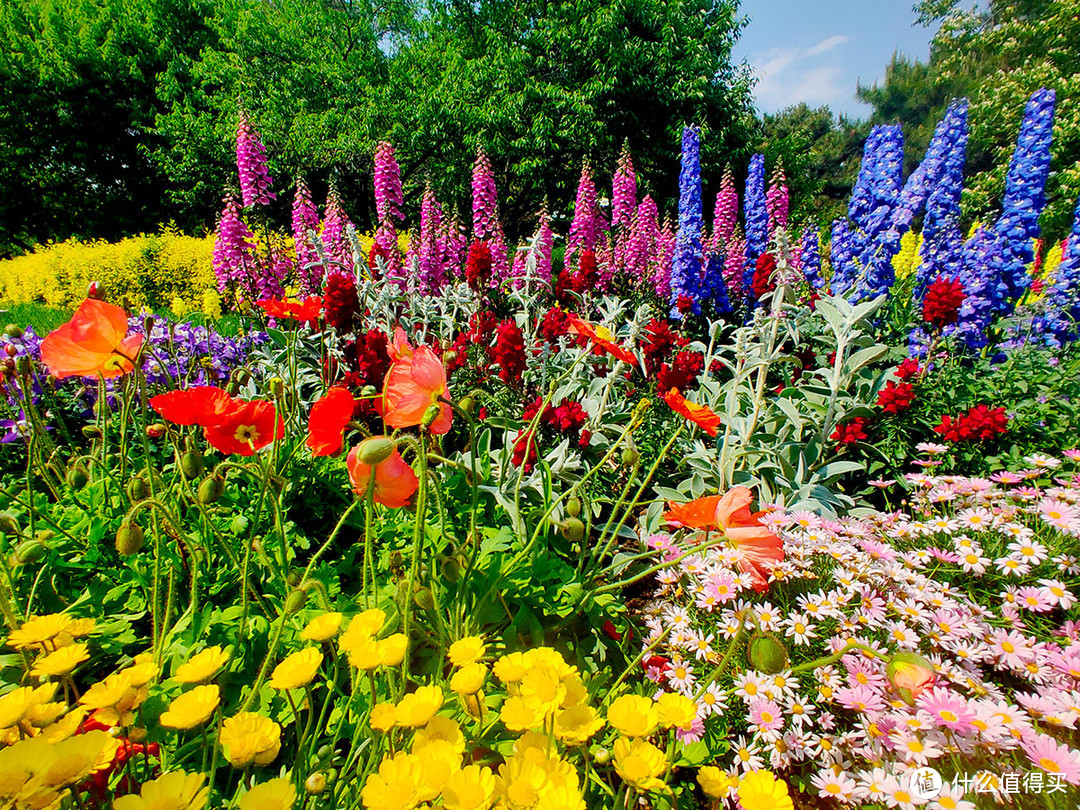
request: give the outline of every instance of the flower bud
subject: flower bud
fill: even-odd
[[[140,551],[145,543],[145,536],[142,529],[134,521],[124,520],[117,532],[115,542],[116,549],[121,555],[130,556]]]
[[[585,531],[584,523],[578,518],[574,517],[570,517],[561,525],[561,532],[564,538],[573,543],[578,543],[583,539]]]
[[[304,786],[305,791],[310,795],[319,795],[327,788],[327,778],[325,772],[319,771],[309,775],[305,781]]]
[[[581,501],[575,496],[568,499],[565,507],[568,515],[572,517],[579,517],[581,512],[582,506]]]
[[[74,490],[80,490],[88,484],[89,480],[89,476],[85,467],[80,464],[71,467],[66,474],[66,480],[69,486]]]
[[[432,403],[426,410],[423,415],[421,422],[421,428],[429,428],[440,415],[440,408],[438,404]]]
[[[383,462],[390,457],[396,446],[394,441],[384,436],[373,436],[360,443],[358,454],[359,459],[364,465],[375,466]]]
[[[233,534],[238,535],[242,534],[248,529],[250,521],[245,515],[239,514],[234,516],[229,525],[230,530]]]
[[[21,375],[30,375],[32,368],[32,364],[30,358],[25,355],[21,355],[16,358],[16,372]]]
[[[180,463],[181,469],[186,478],[190,480],[198,477],[202,475],[204,468],[204,460],[202,454],[196,450],[188,450],[181,455]]]
[[[440,570],[443,577],[451,582],[455,582],[460,578],[461,567],[457,558],[449,555],[440,559]]]
[[[150,335],[154,327],[156,320],[153,315],[149,315],[144,318],[143,324],[144,326],[144,331],[146,335]]]
[[[464,397],[457,403],[461,411],[471,416],[475,413],[476,407],[476,398],[470,394]]]
[[[88,286],[86,292],[86,298],[91,299],[101,299],[101,286],[98,281],[92,281]]]
[[[605,765],[609,763],[611,759],[611,755],[609,750],[603,747],[596,749],[593,755],[594,761],[599,765]]]
[[[915,705],[916,700],[923,692],[932,687],[936,679],[936,673],[931,663],[921,655],[911,652],[900,652],[893,655],[886,668],[886,675],[890,683],[897,691],[902,699],[910,705]]]
[[[295,588],[300,585],[302,578],[302,572],[296,570],[292,570],[287,575],[286,579],[287,583],[290,587]]]
[[[19,326],[15,324],[9,324],[5,327],[4,332],[9,338],[16,339],[22,338],[24,334],[24,330]]]
[[[251,377],[250,372],[243,368],[237,368],[232,373],[232,379],[241,385],[245,385],[250,381]]]
[[[623,450],[622,457],[622,462],[625,467],[632,467],[637,463],[640,458],[640,454],[634,447],[628,447]]]
[[[146,499],[150,495],[149,486],[144,478],[137,476],[130,480],[127,486],[126,491],[129,498],[132,502],[138,502]]]
[[[199,502],[205,505],[212,504],[221,498],[225,489],[225,481],[221,476],[215,475],[211,475],[202,481],[198,489],[197,495]]]
[[[17,520],[13,515],[7,512],[0,512],[0,535],[19,535],[20,529]]]
[[[239,384],[235,381],[229,381],[225,388],[226,392],[229,396],[234,397],[238,395],[240,390]]]
[[[84,437],[92,440],[101,438],[103,434],[99,427],[95,425],[87,425],[82,427],[81,431]]]
[[[371,385],[365,385],[361,390],[361,398],[373,398],[377,396],[379,392],[375,386]]]
[[[166,425],[162,423],[154,423],[146,427],[146,433],[149,438],[156,439],[161,437],[166,433],[167,429]]]
[[[275,377],[269,380],[269,388],[273,397],[280,398],[284,395],[284,382],[280,377]]]
[[[756,635],[750,639],[748,647],[748,658],[751,665],[754,669],[768,674],[776,674],[788,667],[788,657],[786,649],[782,642],[772,635]]]
[[[293,589],[288,595],[285,601],[284,610],[287,615],[292,615],[300,611],[306,603],[308,596],[304,590],[297,589]]]
[[[18,349],[12,344],[8,344],[4,346],[4,352],[8,357],[13,358],[18,354]]]
[[[36,538],[25,540],[16,547],[14,556],[15,560],[18,564],[30,564],[38,561],[44,557],[47,551],[47,546]]]

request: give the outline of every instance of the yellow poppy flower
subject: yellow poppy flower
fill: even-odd
[[[372,707],[369,719],[369,723],[372,728],[379,731],[387,732],[396,725],[395,712],[395,706],[391,703],[378,703]]]
[[[386,758],[380,763],[378,772],[369,775],[361,792],[363,806],[369,810],[397,810],[414,807],[419,803],[418,792],[421,779],[422,764],[420,758],[415,755],[400,752],[391,758]]]
[[[413,736],[412,747],[412,752],[417,753],[425,746],[433,742],[442,741],[449,743],[458,754],[463,754],[465,747],[464,736],[457,721],[451,718],[436,715],[430,719],[426,725],[416,730]]]
[[[239,810],[292,810],[296,801],[297,794],[289,777],[278,777],[255,786],[241,797],[239,801]]]
[[[339,612],[327,612],[311,620],[300,634],[300,638],[304,640],[319,642],[325,641],[338,634],[344,615]]]
[[[276,723],[255,713],[242,712],[225,720],[219,735],[219,740],[226,758],[235,768],[243,768],[253,764],[266,765],[273,761],[279,752],[281,744],[280,739],[281,729]]]
[[[469,765],[450,776],[443,789],[443,806],[449,810],[485,810],[493,803],[495,790],[495,778],[489,768],[479,765]]]
[[[613,701],[608,710],[607,720],[616,730],[630,737],[645,737],[653,733],[660,723],[660,715],[658,707],[650,698],[633,695],[624,695]]]
[[[658,778],[664,774],[668,765],[664,752],[642,739],[629,739],[621,736],[616,742],[613,748],[613,757],[616,771],[627,784],[636,789],[646,791],[655,791],[664,789],[664,783]]]
[[[738,798],[741,805],[748,810],[793,810],[793,801],[789,794],[787,783],[777,780],[772,772],[765,770],[759,770],[746,774],[739,780],[738,791]]]
[[[323,655],[316,647],[310,647],[287,656],[283,661],[276,666],[269,681],[271,687],[280,690],[290,690],[304,687],[313,679],[322,663]]]
[[[34,663],[30,674],[36,677],[60,677],[68,675],[81,663],[89,659],[87,644],[72,644],[40,657]]]
[[[377,642],[377,650],[380,665],[385,666],[397,666],[401,664],[407,649],[408,642],[407,637],[399,632]]]
[[[555,716],[554,731],[555,736],[569,746],[581,745],[603,727],[604,722],[593,708],[584,703],[579,703],[565,708]]]
[[[728,775],[718,767],[712,766],[705,766],[698,769],[697,780],[707,796],[714,798],[725,798],[733,787],[738,784],[738,779]]]
[[[188,692],[182,694],[171,702],[168,710],[160,716],[160,725],[170,728],[186,730],[202,724],[209,719],[220,704],[220,690],[216,684],[199,686]]]
[[[477,636],[468,636],[452,644],[448,651],[448,657],[452,665],[456,667],[462,667],[480,660],[486,652],[486,646],[481,638]]]
[[[20,627],[10,633],[7,643],[16,649],[24,649],[31,646],[39,646],[55,638],[66,631],[73,621],[72,617],[62,613],[54,613],[31,618]]]
[[[188,659],[188,661],[178,667],[173,674],[173,679],[182,683],[202,683],[211,679],[225,666],[229,659],[229,654],[219,646],[213,646],[203,650]]]
[[[122,796],[113,802],[113,810],[190,810],[201,810],[206,807],[209,799],[209,787],[202,786],[207,776],[197,773],[188,774],[181,771],[174,771],[143,784],[139,795]]]
[[[661,725],[678,728],[685,731],[689,731],[693,722],[697,717],[697,706],[692,700],[685,696],[677,693],[663,693],[656,702],[659,710]]]
[[[405,695],[395,707],[395,718],[398,724],[407,727],[420,727],[428,723],[443,704],[443,693],[440,687],[433,685],[426,685],[418,688],[415,692]]]

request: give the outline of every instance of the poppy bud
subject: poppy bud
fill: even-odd
[[[582,507],[581,501],[575,496],[568,499],[565,507],[568,515],[575,518],[580,515]]]
[[[771,635],[755,635],[750,641],[748,647],[748,659],[753,668],[767,674],[775,674],[784,670],[788,665],[788,655],[783,643]]]
[[[144,318],[143,325],[144,323],[144,332],[148,335],[151,333],[156,322],[154,315],[149,315]]]
[[[308,596],[305,590],[293,589],[288,595],[285,601],[284,610],[287,615],[292,615],[300,611],[306,603]]]
[[[32,368],[32,364],[30,358],[25,355],[21,355],[16,358],[16,372],[21,375],[30,375]]]
[[[11,357],[4,357],[3,360],[3,366],[6,371],[14,372],[15,366],[15,360]]]
[[[561,532],[564,537],[572,543],[577,543],[581,541],[585,532],[585,527],[583,522],[578,518],[574,517],[570,517],[561,525]]]
[[[324,772],[319,771],[309,775],[305,781],[304,786],[305,791],[310,795],[319,795],[326,789],[327,783],[327,778]]]
[[[225,389],[227,394],[232,397],[238,396],[240,389],[239,384],[234,380],[229,382],[228,382]]]
[[[14,358],[18,353],[18,349],[12,344],[7,344],[4,348],[5,354],[9,357]]]
[[[225,481],[221,476],[215,475],[211,475],[202,481],[198,489],[197,495],[199,502],[205,505],[214,503],[221,498],[225,489]]]
[[[149,497],[149,487],[145,479],[138,476],[129,481],[126,489],[129,499],[133,502],[139,502]]]
[[[286,580],[288,585],[293,588],[299,586],[302,578],[302,573],[298,571],[294,570],[288,573]]]
[[[909,652],[901,652],[893,655],[886,668],[886,675],[890,683],[897,691],[902,699],[908,704],[914,706],[918,696],[933,685],[936,679],[936,675],[933,665],[925,658],[917,653]]]
[[[116,533],[115,544],[116,550],[122,555],[129,556],[135,554],[143,548],[145,541],[145,536],[140,526],[132,521],[124,520]]]
[[[440,414],[440,410],[439,405],[432,403],[426,410],[423,415],[421,422],[421,428],[429,428],[438,418]]]
[[[146,434],[149,438],[156,439],[164,435],[167,429],[166,425],[162,423],[154,423],[146,427]]]
[[[87,288],[86,298],[91,299],[96,299],[100,300],[101,296],[101,287],[98,281],[91,281]]]
[[[456,557],[450,556],[446,556],[440,559],[440,570],[443,577],[449,581],[456,582],[460,576],[461,567]]]
[[[21,532],[18,523],[14,516],[6,512],[0,513],[0,534],[5,535],[17,535]]]
[[[28,564],[36,562],[46,555],[47,549],[45,544],[35,538],[26,540],[18,545],[15,550],[15,559],[18,564]]]
[[[281,398],[284,393],[284,381],[278,377],[274,377],[269,382],[269,388],[272,394],[276,398]]]
[[[458,405],[461,411],[471,416],[475,413],[476,407],[476,399],[471,395],[467,395],[458,402]]]
[[[626,447],[622,454],[622,464],[627,467],[632,467],[637,463],[640,458],[640,454],[634,447]]]
[[[9,338],[16,339],[22,338],[24,334],[24,330],[19,326],[15,324],[8,324],[5,328],[4,332]]]
[[[98,439],[102,437],[102,432],[99,427],[92,425],[87,425],[81,428],[82,435],[89,439]]]
[[[413,601],[417,606],[424,610],[430,610],[434,609],[434,600],[433,595],[430,589],[425,587],[421,587],[414,592]]]
[[[442,357],[443,361],[447,364],[451,364],[457,360],[458,356],[458,352],[453,349],[449,349],[444,351]]]
[[[377,396],[379,392],[375,386],[369,385],[365,385],[361,390],[361,398],[373,398]]]
[[[204,460],[202,454],[195,450],[188,450],[181,456],[180,463],[181,469],[186,478],[191,479],[197,478],[203,473],[204,467]]]
[[[236,368],[232,374],[232,379],[241,385],[245,385],[250,381],[251,377],[250,373],[245,368]]]
[[[359,446],[358,455],[360,461],[364,464],[371,466],[375,466],[383,462],[391,456],[396,446],[392,440],[384,436],[376,436],[365,439]]]
[[[75,490],[80,490],[88,484],[89,480],[89,476],[86,468],[81,465],[75,465],[68,470],[66,476],[67,483]]]
[[[609,763],[611,758],[611,755],[609,750],[605,748],[598,748],[593,755],[594,761],[599,765],[605,765]]]

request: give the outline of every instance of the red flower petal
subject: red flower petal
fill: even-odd
[[[306,443],[314,456],[325,456],[337,454],[343,447],[343,433],[354,412],[356,401],[348,389],[338,386],[333,387],[314,404],[310,413],[308,435]]]
[[[238,407],[241,403],[233,399],[223,390],[214,386],[200,386],[187,389],[173,391],[153,397],[149,402],[152,408],[168,421],[181,425],[198,425],[204,427],[210,427],[221,421],[228,412]]]
[[[219,423],[205,428],[204,433],[207,442],[216,449],[224,453],[250,456],[284,435],[284,420],[277,416],[275,406],[271,402],[260,400],[240,403],[237,407],[224,415]]]

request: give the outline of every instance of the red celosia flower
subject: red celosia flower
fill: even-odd
[[[360,445],[352,449],[348,455],[346,462],[349,478],[354,491],[361,498],[366,497],[369,485],[374,484],[373,500],[388,507],[395,508],[406,506],[418,487],[418,478],[410,466],[406,464],[396,447],[388,458],[374,466],[363,463],[359,457]]]
[[[681,294],[676,297],[675,308],[681,315],[686,315],[692,312],[695,302],[691,296],[683,294]]]
[[[276,414],[274,403],[262,400],[255,400],[246,402],[240,401],[235,408],[225,413],[219,423],[204,428],[204,436],[209,444],[223,453],[250,456],[259,450],[284,436],[284,420]]]
[[[284,420],[277,416],[273,403],[261,400],[247,401],[234,399],[221,389],[211,386],[202,386],[179,391],[174,391],[151,398],[150,405],[166,420],[183,425],[197,425],[204,428],[204,435],[209,444],[221,452],[249,456],[284,435]]]
[[[663,395],[665,402],[675,411],[699,426],[710,436],[716,436],[721,422],[720,416],[713,411],[708,406],[691,403],[682,396],[676,388],[672,388],[669,392]]]
[[[939,276],[927,289],[923,306],[923,320],[935,327],[940,328],[957,322],[960,308],[965,299],[963,285],[958,281],[945,276]]]
[[[878,406],[888,413],[898,414],[908,409],[915,397],[914,385],[906,382],[896,383],[890,380],[884,389],[879,391],[877,402]]]
[[[266,312],[268,316],[276,318],[288,318],[300,321],[313,321],[319,318],[322,308],[322,301],[321,297],[311,296],[302,301],[296,300],[271,298],[258,301],[257,305]]]
[[[465,279],[471,288],[479,291],[487,288],[492,268],[492,258],[490,246],[484,241],[474,241],[470,246],[465,267]]]
[[[869,423],[869,419],[862,417],[856,417],[847,422],[836,427],[830,438],[841,445],[852,445],[859,441],[865,441],[868,437],[865,429]]]
[[[52,332],[42,341],[40,349],[42,361],[53,375],[61,379],[74,376],[113,378],[131,372],[134,367],[133,361],[138,353],[144,337],[141,333],[128,336],[128,319],[124,309],[95,299],[85,299],[69,321]]]
[[[490,348],[489,355],[494,364],[499,366],[498,376],[508,385],[520,385],[523,373],[526,367],[526,358],[522,332],[513,319],[508,319],[499,323],[495,330],[495,344]]]
[[[752,290],[755,298],[759,299],[774,290],[776,285],[775,274],[777,266],[776,260],[771,253],[763,253],[758,257],[752,281]]]
[[[894,371],[895,376],[902,381],[906,381],[917,375],[920,370],[918,361],[913,358],[908,358],[901,363]]]
[[[427,346],[419,346],[409,357],[404,357],[393,364],[387,374],[384,387],[384,419],[387,425],[397,428],[420,425],[429,408],[434,405],[438,407],[438,415],[428,428],[432,434],[444,434],[450,430],[452,419],[452,410],[449,404],[439,399],[448,395],[446,370],[438,356]]]
[[[337,454],[343,447],[343,433],[355,410],[356,402],[351,393],[343,387],[331,387],[312,407],[309,419],[309,428],[306,444],[312,451],[312,456],[325,456]]]
[[[965,415],[954,418],[944,414],[939,424],[933,429],[948,442],[985,441],[1007,431],[1008,418],[1003,407],[991,409],[985,405],[979,405],[970,409]]]
[[[327,275],[325,285],[323,302],[327,323],[338,332],[346,332],[351,331],[354,317],[359,311],[359,301],[356,288],[355,280],[351,273],[333,272]]]
[[[569,333],[590,339],[594,345],[620,360],[632,366],[637,366],[637,360],[631,352],[615,343],[613,334],[603,326],[595,326],[584,321],[576,315],[568,315],[568,329]]]
[[[524,467],[525,474],[531,472],[538,458],[537,438],[535,432],[527,430],[520,430],[515,438],[512,459],[512,463],[517,467]]]

